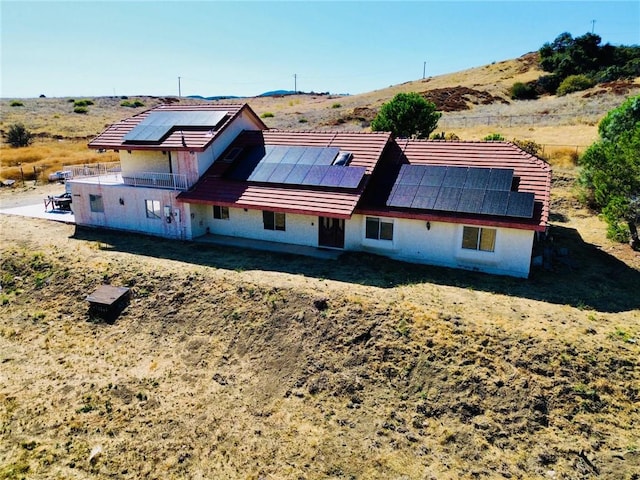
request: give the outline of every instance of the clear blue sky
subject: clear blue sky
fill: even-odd
[[[1,1],[1,73],[0,96],[6,98],[48,96],[177,95],[179,76],[182,94],[254,96],[269,90],[293,89],[295,73],[299,90],[338,93],[362,93],[421,78],[425,61],[427,77],[514,58],[534,50],[566,30],[576,37],[593,30],[602,37],[603,43],[640,45],[640,1],[514,1],[498,2],[476,1],[288,1],[226,1]]]

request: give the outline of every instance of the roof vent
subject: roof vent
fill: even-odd
[[[333,163],[333,165],[338,166],[348,166],[351,161],[353,157],[353,154],[349,152],[340,152],[336,158]]]

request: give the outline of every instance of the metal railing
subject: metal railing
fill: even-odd
[[[75,178],[73,179],[108,175],[121,172],[121,167],[120,162],[109,162],[107,163],[100,163],[80,165],[63,166],[63,172],[71,172],[70,175],[66,175],[65,178]]]
[[[178,190],[184,190],[188,189],[188,185],[186,175],[182,174],[159,173],[151,172],[136,172],[136,173],[121,176],[124,184],[134,186],[141,186],[155,188],[160,188]]]
[[[185,190],[189,188],[186,175],[182,174],[178,174],[151,172],[135,172],[122,175],[121,166],[120,162],[112,162],[108,163],[102,163],[82,165],[63,166],[64,171],[69,173],[65,175],[65,178],[72,179],[77,179],[94,177],[117,176],[125,185],[178,190]]]

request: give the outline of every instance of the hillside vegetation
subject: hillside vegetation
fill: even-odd
[[[534,55],[355,96],[303,95],[247,100],[270,127],[364,130],[380,105],[398,93],[416,91],[437,101],[444,112],[440,129],[470,141],[495,132],[544,144],[553,166],[550,247],[559,253],[550,271],[535,268],[528,280],[401,263],[365,254],[347,253],[336,262],[79,228],[61,223],[1,215],[0,225],[0,480],[29,479],[394,479],[640,479],[640,255],[606,239],[604,222],[577,202],[574,191],[576,150],[595,141],[599,119],[640,89],[640,82],[617,82],[560,97],[548,96],[535,101],[512,101],[507,93],[514,81],[528,82],[540,75]],[[81,115],[67,99],[23,99],[18,107],[2,99],[2,127],[20,121],[40,136],[30,148],[1,150],[3,177],[58,168],[63,164],[116,160],[116,154],[87,151],[85,141],[109,124],[167,100],[142,96],[126,99],[145,107],[122,106],[121,98],[95,98]],[[131,287],[132,302],[112,325],[89,315],[86,297],[103,283]],[[36,203],[60,186],[35,186],[30,181],[13,189],[0,189],[2,206]]]
[[[544,74],[538,65],[538,53],[531,53],[518,58],[450,74],[417,80],[359,95],[341,96],[322,94],[303,94],[278,97],[262,97],[232,100],[245,101],[262,117],[268,127],[281,129],[366,131],[381,105],[402,92],[417,92],[436,104],[443,113],[436,132],[454,133],[463,140],[479,140],[492,133],[500,133],[507,139],[531,140],[543,145],[550,160],[565,164],[574,163],[576,153],[582,151],[597,138],[597,124],[607,111],[619,106],[624,100],[640,91],[640,79],[605,83],[584,91],[561,96],[548,95],[535,100],[511,100],[509,91],[515,82],[528,83]],[[85,149],[87,141],[99,133],[108,125],[163,103],[195,104],[206,101],[186,98],[134,96],[125,98],[117,97],[101,97],[90,99],[49,98],[0,100],[0,130],[5,134],[11,124],[22,123],[37,136],[33,146],[22,149],[9,149],[3,144],[1,154],[2,177],[20,179],[20,163],[27,178],[34,178],[34,173],[43,178],[67,164],[114,161],[117,157],[111,153],[99,154]],[[86,113],[74,113],[76,104],[86,105]]]
[[[558,265],[553,273],[537,271],[528,281],[404,264],[353,253],[333,262],[78,229],[67,225],[2,216],[2,312],[0,323],[0,478],[228,478],[331,479],[586,478],[637,479],[640,474],[640,378],[639,271],[588,245],[571,249],[572,267]],[[133,301],[113,325],[90,318],[85,297],[104,282],[132,287]],[[555,230],[559,244],[570,241],[570,230]]]

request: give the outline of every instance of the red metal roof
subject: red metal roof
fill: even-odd
[[[391,138],[390,133],[313,132],[309,131],[299,132],[266,130],[264,131],[245,131],[228,147],[227,153],[239,146],[268,145],[312,146],[321,147],[337,147],[354,155],[349,166],[360,166],[366,169],[365,179],[358,189],[349,191],[319,187],[304,187],[277,185],[260,185],[223,178],[225,173],[232,164],[223,162],[226,151],[212,166],[192,189],[179,195],[178,200],[191,203],[213,204],[226,206],[341,218],[350,218],[366,186],[369,176],[373,171]]]
[[[395,175],[401,164],[462,166],[514,169],[514,177],[519,177],[518,191],[533,193],[535,198],[534,215],[531,220],[489,216],[467,215],[458,213],[448,214],[437,212],[410,212],[386,207],[385,202],[391,185],[387,178],[373,179],[371,187],[379,191],[366,196],[357,210],[358,213],[421,219],[436,220],[458,223],[480,224],[539,230],[545,230],[549,219],[551,179],[551,167],[544,161],[525,152],[510,142],[451,142],[402,139],[397,139],[397,148],[391,150],[381,164],[386,163],[391,169],[380,174],[388,177],[394,175],[393,165],[397,166]]]
[[[253,117],[260,128],[267,128],[259,118],[247,104],[221,104],[191,105],[162,105],[111,125],[88,144],[89,148],[97,149],[150,150],[159,150],[204,151],[219,134],[226,129],[229,124],[244,111]],[[201,111],[218,111],[227,112],[228,114],[218,128],[212,131],[199,128],[183,128],[179,131],[174,131],[160,142],[152,144],[137,144],[123,141],[123,137],[135,127],[151,113],[158,111],[178,112]],[[182,140],[184,136],[184,145]]]

